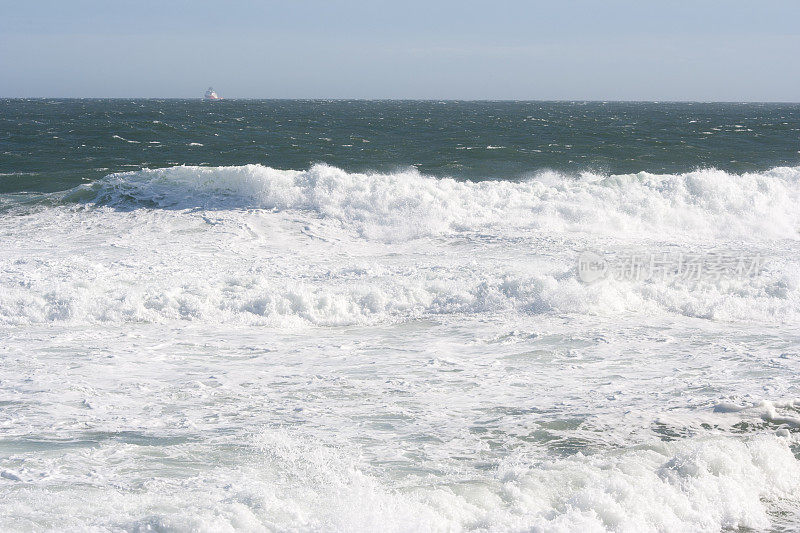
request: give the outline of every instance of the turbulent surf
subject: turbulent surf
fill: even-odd
[[[209,106],[188,102],[3,101],[7,146],[0,177],[0,527],[4,530],[544,531],[791,530],[800,525],[800,331],[800,164],[795,146],[774,141],[800,129],[798,106],[667,104],[336,102],[224,102]],[[670,121],[695,147],[662,139],[664,154],[641,144],[658,136],[641,116]],[[31,134],[59,138],[51,153],[25,154]]]

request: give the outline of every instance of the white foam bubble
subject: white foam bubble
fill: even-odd
[[[526,229],[648,236],[674,234],[690,237],[747,239],[797,238],[800,227],[800,212],[795,208],[800,198],[800,167],[779,167],[766,172],[736,175],[713,169],[702,170],[676,175],[635,174],[605,176],[585,173],[579,180],[548,171],[524,182],[497,181],[467,182],[426,177],[413,170],[389,174],[351,173],[321,163],[304,171],[279,170],[259,165],[232,167],[179,167],[114,174],[95,185],[98,201],[115,205],[138,203],[173,208],[259,208],[310,211],[340,221],[367,238],[390,241],[489,228],[511,230]]]
[[[71,465],[67,472],[25,477],[28,488],[15,492],[12,519],[0,519],[9,529],[24,524],[40,529],[44,524],[35,502],[48,499],[48,521],[73,530],[94,526],[97,530],[226,531],[271,529],[299,531],[544,531],[709,531],[770,528],[775,517],[797,505],[800,488],[800,465],[790,451],[786,439],[762,436],[743,441],[721,438],[679,443],[541,461],[532,464],[524,458],[509,458],[493,473],[481,480],[460,480],[447,475],[434,485],[397,486],[398,482],[373,476],[353,451],[338,449],[286,430],[267,430],[248,443],[238,443],[240,463],[212,468],[203,474],[176,479],[160,475],[140,482],[130,478],[133,466],[146,469],[152,460],[147,451],[132,447],[120,464],[120,450],[108,444],[90,451],[66,453],[54,463]],[[213,451],[202,452],[189,445],[178,457],[213,457]],[[101,478],[81,476],[79,469],[105,465]],[[27,463],[33,471],[46,465],[34,457]],[[24,481],[12,473],[5,478],[5,484]],[[83,482],[68,489],[57,489],[77,479]]]
[[[696,279],[603,279],[590,284],[581,283],[576,268],[580,249],[599,242],[612,251],[635,245],[655,253],[696,241],[659,233],[645,239],[621,233],[609,236],[566,230],[521,230],[513,217],[481,227],[470,213],[501,214],[500,208],[482,205],[470,187],[515,205],[522,201],[516,184],[467,184],[408,175],[434,189],[410,211],[426,207],[421,217],[392,213],[390,194],[379,177],[348,174],[322,167],[313,187],[308,173],[274,171],[260,167],[237,167],[230,173],[214,169],[182,168],[119,174],[102,181],[95,191],[80,188],[71,194],[113,205],[69,204],[41,208],[30,214],[0,218],[0,234],[10,246],[0,261],[0,324],[153,322],[184,321],[251,324],[285,327],[379,324],[441,315],[638,314],[668,314],[724,321],[746,320],[788,324],[800,317],[800,268],[795,261],[796,240],[737,243],[741,254],[773,254],[762,275]],[[448,201],[435,198],[445,189],[468,195],[471,209],[453,203],[459,224],[444,219]],[[165,207],[154,209],[131,208],[131,201]],[[537,181],[524,185],[541,192],[546,186]],[[361,184],[341,184],[342,175]],[[431,238],[432,228],[441,234]]]

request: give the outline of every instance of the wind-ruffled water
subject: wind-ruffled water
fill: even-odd
[[[649,531],[794,530],[800,525],[800,156],[800,109],[797,105],[713,104],[371,102],[5,101],[0,121],[0,530],[190,531]],[[588,280],[578,264],[586,256],[601,259],[605,274]]]

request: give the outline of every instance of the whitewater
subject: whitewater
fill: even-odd
[[[0,205],[0,529],[7,531],[647,531],[792,530],[800,525],[800,275],[800,166],[736,173],[709,168],[680,173],[531,172],[522,179],[457,180],[408,169],[356,173],[323,163],[292,171],[256,164],[235,166],[177,166],[116,172],[63,191],[7,194]],[[760,257],[764,269],[747,275],[581,279],[577,260],[587,251],[612,260],[632,254]]]

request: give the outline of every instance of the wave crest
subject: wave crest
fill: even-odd
[[[181,166],[113,174],[91,185],[82,186],[70,192],[67,198],[125,209],[144,207],[168,209],[258,209],[308,211],[340,222],[365,238],[388,241],[490,229],[497,231],[533,230],[640,236],[669,233],[695,237],[760,239],[767,238],[797,238],[800,227],[800,167],[778,167],[762,173],[732,174],[711,168],[682,174],[655,174],[645,173],[606,176],[588,173],[573,177],[549,171],[541,172],[524,182],[492,181],[473,182],[425,176],[413,169],[388,174],[351,172],[319,163],[304,171],[282,170],[260,165],[217,167]]]

